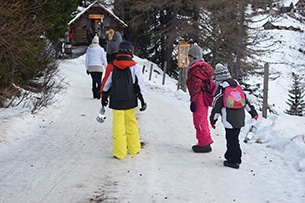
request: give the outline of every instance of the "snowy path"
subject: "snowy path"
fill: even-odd
[[[96,123],[95,118],[100,106],[99,101],[91,99],[90,78],[86,75],[82,65],[68,60],[63,62],[62,72],[66,75],[68,84],[65,92],[56,103],[50,106],[37,115],[28,117],[19,122],[25,122],[27,127],[21,131],[12,130],[20,140],[13,144],[0,148],[0,203],[33,203],[60,202],[64,203],[103,202],[128,202],[135,203],[168,202],[174,203],[187,202],[214,202],[218,203],[235,202],[247,202],[251,203],[264,202],[286,202],[292,197],[301,202],[305,200],[304,187],[304,173],[291,174],[284,162],[277,157],[275,152],[260,145],[246,145],[242,143],[244,162],[239,170],[230,169],[222,166],[225,143],[222,135],[223,131],[221,123],[217,123],[217,129],[212,131],[214,140],[213,151],[208,154],[196,154],[191,151],[191,146],[196,143],[191,114],[188,109],[188,103],[183,100],[177,102],[177,98],[170,93],[164,93],[147,84],[146,95],[149,108],[144,112],[137,112],[141,139],[145,144],[139,155],[135,156],[129,156],[124,160],[120,161],[112,158],[111,121],[111,112],[107,107],[106,112],[107,120],[102,124]],[[296,183],[301,187],[296,187]]]

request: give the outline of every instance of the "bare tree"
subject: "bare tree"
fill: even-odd
[[[0,28],[0,50],[1,48],[0,59],[1,64],[0,71],[1,74],[0,87],[9,87],[13,83],[17,83],[22,81],[28,79],[30,72],[31,66],[30,64],[37,59],[38,51],[44,46],[44,42],[39,38],[43,32],[44,28],[43,22],[39,19],[35,18],[35,6],[31,6],[23,1],[6,1],[2,0],[0,4],[0,14],[1,16],[0,21],[2,26]]]
[[[21,89],[32,92],[43,92],[44,95],[38,103],[42,103],[43,99],[48,98],[46,90],[49,90],[53,86],[51,80],[52,77],[56,71],[57,65],[54,57],[52,46],[43,34],[47,27],[44,18],[40,18],[39,15],[42,14],[42,7],[46,1],[44,0],[33,0],[29,1],[19,0],[14,0],[10,1],[0,0],[0,25],[1,23],[0,32],[0,91],[0,107],[5,107],[12,103],[5,103],[4,101],[9,98],[14,99],[13,95],[21,95]]]

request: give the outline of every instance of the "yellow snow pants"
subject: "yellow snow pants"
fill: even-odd
[[[131,108],[133,109],[123,110],[114,110],[113,108],[113,136],[112,134],[113,142],[113,152],[112,152],[115,157],[119,159],[124,159],[128,153],[133,155],[139,153],[139,152],[141,148],[140,141],[138,133],[138,124],[136,118],[135,112],[135,108]]]

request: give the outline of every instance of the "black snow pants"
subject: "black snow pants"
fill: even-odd
[[[239,136],[241,128],[237,128],[231,129],[225,128],[226,134],[225,136],[227,144],[226,143],[227,149],[224,156],[226,160],[232,163],[236,163],[240,164],[242,162],[241,159],[242,154],[239,142]]]

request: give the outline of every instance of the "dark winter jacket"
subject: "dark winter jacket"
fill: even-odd
[[[225,128],[231,129],[236,128],[240,128],[244,126],[245,124],[245,110],[253,117],[258,115],[253,105],[252,106],[246,97],[246,105],[244,108],[238,109],[229,109],[224,107],[223,100],[223,94],[225,87],[232,85],[234,86],[239,85],[237,81],[231,78],[229,79],[224,81],[220,83],[214,97],[213,106],[210,117],[210,123],[211,125],[215,125],[215,124],[221,115],[222,119],[222,122]]]
[[[121,32],[116,31],[113,36],[112,40],[108,42],[107,49],[107,61],[108,63],[112,62],[115,58],[116,54],[119,50],[119,46],[122,41],[122,37],[120,33]]]
[[[141,71],[141,67],[137,65],[137,64],[133,59],[132,61],[132,56],[129,54],[124,54],[118,53],[115,60],[107,66],[105,75],[102,82],[101,89],[102,95],[106,94],[110,96],[109,108],[115,109],[118,110],[125,110],[137,107],[138,105],[137,98],[137,94],[141,94],[143,101],[145,100],[144,95],[144,79],[143,75]],[[114,67],[114,66],[120,69],[123,69],[130,68],[132,79],[134,86],[134,91],[129,100],[125,100],[123,101],[116,98],[112,96],[111,92],[111,88],[112,84],[115,81],[112,81],[112,75]]]
[[[88,44],[89,46],[92,42],[93,36],[94,38],[94,33],[93,33],[91,28],[88,28],[86,32],[87,40],[88,40]]]
[[[207,63],[202,60],[198,60],[191,64],[189,67],[188,77],[186,83],[189,91],[190,97],[190,101],[194,102],[196,101],[199,94],[202,94],[206,84],[205,84],[203,80],[196,76],[194,75],[199,74],[205,77],[206,79],[207,80],[213,77],[214,71],[212,67]]]

